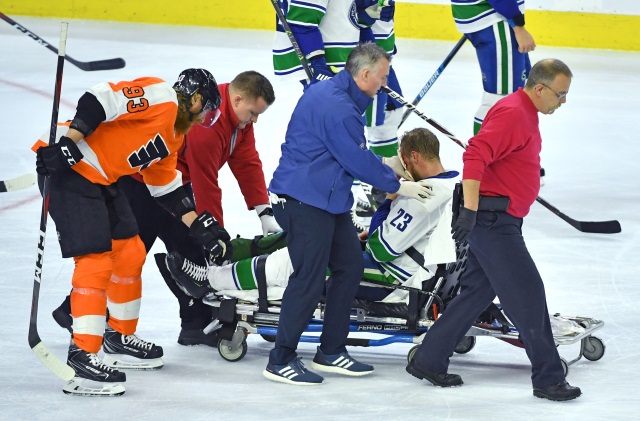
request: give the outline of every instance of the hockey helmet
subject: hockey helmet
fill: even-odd
[[[219,91],[217,83],[213,75],[205,69],[199,69],[191,68],[182,71],[179,76],[173,87],[177,92],[181,92],[188,100],[196,93],[202,94],[203,111],[209,112],[218,109],[221,104],[222,99]]]

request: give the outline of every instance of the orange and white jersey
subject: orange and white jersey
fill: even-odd
[[[82,160],[71,168],[94,183],[105,185],[113,184],[122,176],[139,172],[155,197],[168,193],[182,184],[180,172],[176,170],[177,152],[184,139],[184,135],[175,133],[174,128],[178,106],[177,96],[171,85],[161,79],[152,77],[145,77],[129,81],[115,83],[105,82],[94,86],[87,91],[95,96],[105,111],[106,119],[98,125],[95,131],[78,143],[78,147],[84,156]],[[66,123],[58,126],[57,139],[65,133],[70,123]],[[43,145],[41,140],[34,146],[34,150]]]

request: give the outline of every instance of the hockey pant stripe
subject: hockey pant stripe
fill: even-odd
[[[109,326],[120,333],[127,335],[135,333],[138,321],[142,288],[141,274],[146,255],[145,247],[138,235],[130,238],[121,240],[113,240],[113,250],[111,254],[113,265],[113,273],[108,283],[107,289],[108,303],[110,315],[109,320]]]
[[[107,298],[106,289],[112,269],[111,257],[109,252],[74,257],[75,267],[72,279],[73,288],[70,298],[74,333],[73,338],[75,345],[88,352],[94,353],[100,351],[106,318]]]

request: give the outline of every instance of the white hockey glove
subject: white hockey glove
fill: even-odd
[[[257,213],[260,219],[264,237],[272,233],[276,233],[282,231],[282,229],[275,220],[271,206],[268,204],[254,206]]]
[[[389,157],[391,158],[383,157],[382,162],[393,170],[396,175],[410,181],[414,181],[413,177],[407,170],[402,160],[399,156]]]
[[[434,194],[430,185],[426,180],[422,180],[417,182],[407,181],[400,183],[400,187],[396,193],[397,194],[403,196],[414,198],[422,202],[425,202],[425,200],[430,199]]]

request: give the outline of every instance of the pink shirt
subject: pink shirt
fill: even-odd
[[[468,147],[463,155],[463,179],[480,180],[480,194],[487,196],[507,196],[511,199],[507,212],[513,216],[522,218],[527,215],[540,190],[540,165],[541,137],[538,125],[538,111],[526,93],[521,88],[516,92],[511,94],[497,102],[489,111],[478,134],[470,139]]]

